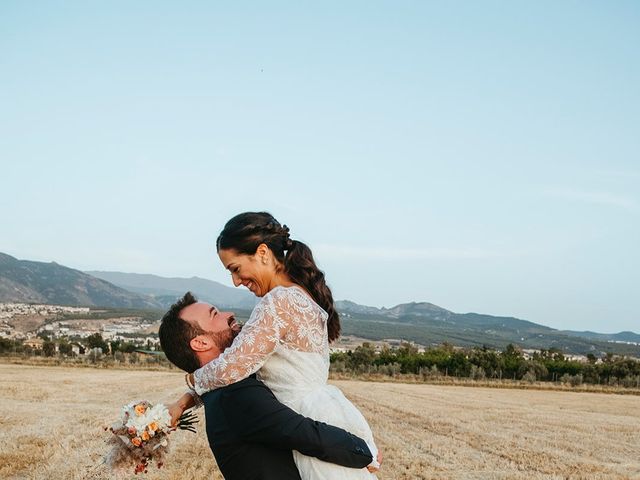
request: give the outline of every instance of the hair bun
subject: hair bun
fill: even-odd
[[[289,250],[293,247],[293,242],[290,238],[290,233],[289,235],[290,228],[286,225],[282,225],[281,229],[281,233],[284,238],[283,245],[283,250]]]
[[[281,228],[279,223],[274,219],[270,219],[267,223],[262,225],[262,226],[258,225],[257,224],[258,228],[264,231],[271,232],[276,232]]]

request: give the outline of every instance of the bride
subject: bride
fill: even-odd
[[[261,380],[272,390],[278,400],[305,416],[340,427],[366,440],[375,460],[378,453],[371,430],[359,410],[335,387],[327,384],[329,365],[329,343],[338,337],[340,330],[339,316],[335,309],[332,294],[314,260],[310,249],[302,242],[290,239],[289,229],[266,212],[245,212],[228,221],[216,242],[219,257],[226,269],[230,271],[235,287],[243,285],[261,299],[232,345],[217,358],[194,372],[191,380],[198,394],[239,381],[256,372]],[[324,462],[294,451],[294,459],[302,478],[306,480],[363,479],[369,480],[377,478],[367,469],[351,469]]]

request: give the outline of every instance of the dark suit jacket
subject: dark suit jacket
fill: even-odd
[[[365,468],[372,460],[371,452],[363,440],[341,429],[304,417],[279,402],[268,387],[253,376],[233,384],[206,393],[201,397],[204,403],[207,435],[211,449],[226,480],[301,480],[293,459],[292,450],[296,450],[303,454],[348,467]]]

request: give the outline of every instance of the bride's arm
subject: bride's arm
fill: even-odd
[[[231,345],[217,358],[195,371],[193,376],[196,393],[201,395],[207,391],[234,383],[249,376],[257,371],[274,351],[287,330],[287,324],[283,317],[275,291],[266,295],[255,308],[249,319]]]

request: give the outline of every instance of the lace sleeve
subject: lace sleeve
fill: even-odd
[[[258,370],[276,349],[281,339],[286,333],[286,323],[283,319],[282,312],[270,291],[254,309],[249,320],[230,346],[217,358],[208,363],[194,372],[196,392],[201,395],[207,391],[222,387],[246,378]]]

